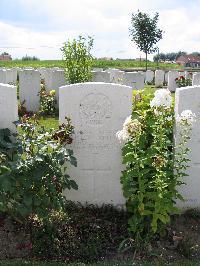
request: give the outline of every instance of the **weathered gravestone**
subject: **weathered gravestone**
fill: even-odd
[[[121,129],[125,118],[131,114],[132,104],[132,88],[118,84],[94,83],[83,83],[79,84],[70,85],[59,88],[59,96],[59,119],[61,123],[65,122],[65,117],[70,116],[75,127],[75,134],[73,143],[71,147],[77,159],[78,167],[70,168],[69,172],[70,176],[74,178],[79,186],[78,191],[66,191],[66,197],[71,200],[96,204],[111,203],[119,206],[125,202],[122,192],[120,181],[121,172],[123,168],[122,166],[121,147],[116,137],[116,132]]]
[[[155,73],[155,86],[158,87],[162,87],[164,82],[164,78],[165,72],[162,70],[156,70]]]
[[[105,71],[92,71],[92,82],[101,82],[110,83],[111,81],[111,74]]]
[[[67,80],[66,82],[65,74],[64,70],[56,69],[54,69],[51,73],[51,89],[56,91],[56,99],[58,103],[59,99],[59,87],[66,85],[67,85]]]
[[[2,83],[6,84],[7,82],[7,80],[6,69],[0,69],[0,83]]]
[[[16,84],[17,78],[17,70],[13,68],[11,69],[6,69],[6,83],[9,84]]]
[[[43,68],[39,70],[41,77],[41,79],[44,79],[45,83],[45,88],[47,92],[48,90],[48,92],[53,89],[52,86],[52,75],[53,69],[49,68],[45,68],[44,70]]]
[[[103,71],[105,69],[101,68],[93,68],[92,71]]]
[[[110,82],[113,83],[122,84],[123,82],[124,74],[125,72],[118,69],[110,69],[110,68],[105,71],[109,73],[110,73]]]
[[[132,87],[132,88],[137,90],[144,89],[144,73],[138,72],[125,72],[124,75],[123,83],[124,85]]]
[[[190,134],[191,139],[188,144],[188,147],[192,150],[189,154],[189,159],[191,160],[189,163],[189,167],[187,171],[188,176],[182,180],[187,184],[180,187],[180,191],[186,201],[182,202],[178,201],[177,205],[183,209],[197,208],[200,209],[200,158],[199,154],[200,148],[200,93],[200,86],[189,86],[191,87],[177,88],[175,95],[175,113],[176,117],[181,114],[182,110],[190,110],[196,114],[196,121],[193,125],[191,135]],[[177,144],[179,141],[180,127],[177,122],[175,134],[175,143]]]
[[[169,71],[168,74],[168,89],[173,92],[175,91],[178,86],[176,82],[176,78],[180,77],[179,76],[179,72],[177,71]]]
[[[45,82],[45,88],[47,92],[51,92],[49,91],[54,90],[56,91],[56,99],[58,103],[59,97],[59,92],[58,94],[59,88],[60,87],[66,85],[67,83],[64,70],[57,67],[54,68],[39,68],[38,71],[40,72],[41,80],[42,78]]]
[[[10,85],[1,83],[0,86],[0,128],[8,128],[12,131],[15,132],[16,130],[15,126],[13,123],[13,122],[18,120],[18,114],[17,95],[17,90],[15,86]]]
[[[152,83],[154,79],[154,72],[151,70],[147,70],[146,72],[146,76],[145,81],[148,83]]]
[[[164,79],[165,84],[168,84],[168,73],[170,72],[165,72]]]
[[[35,70],[32,70],[26,69],[19,72],[19,95],[20,103],[24,105],[27,111],[31,112],[35,112],[39,111],[40,105],[40,95],[39,97],[40,89],[40,75],[39,71]]]
[[[196,73],[195,75],[194,73],[192,80],[192,84],[193,86],[198,85],[200,85],[200,73]]]

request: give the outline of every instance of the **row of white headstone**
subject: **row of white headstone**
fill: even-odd
[[[20,103],[23,103],[27,111],[32,112],[38,112],[40,107],[40,98],[39,94],[41,89],[41,79],[44,79],[45,83],[45,88],[47,92],[54,90],[56,91],[56,97],[57,103],[59,100],[59,92],[58,94],[59,87],[67,84],[65,77],[65,75],[64,70],[56,69],[43,69],[39,71],[37,70],[25,69],[19,72],[19,97]]]
[[[53,89],[56,91],[56,95],[57,103],[59,100],[59,95],[58,91],[59,87],[67,84],[65,76],[64,70],[57,68],[43,68],[45,67],[34,70],[33,68],[25,69],[14,68],[12,69],[0,69],[0,83],[9,84],[16,84],[17,74],[19,75],[19,98],[21,103],[23,103],[27,111],[36,112],[40,109],[40,98],[39,96],[41,79],[45,79],[45,85],[47,92]],[[92,81],[97,82],[114,83],[129,86],[136,90],[144,88],[145,81],[150,83],[155,81],[155,87],[161,87],[165,84],[168,84],[168,89],[171,91],[176,91],[177,85],[175,79],[182,75],[187,78],[189,75],[188,71],[184,72],[172,71],[166,72],[162,70],[156,70],[155,72],[151,70],[147,70],[146,72],[138,71],[140,72],[127,72],[121,71],[117,69],[108,69],[105,71],[97,69],[94,71],[92,71]],[[194,73],[192,84],[195,85],[200,85],[200,73]]]
[[[19,71],[19,97],[21,104],[23,101],[27,111],[37,112],[40,107],[40,99],[39,95],[41,78],[45,80],[45,85],[47,92],[53,89],[56,91],[56,98],[59,103],[59,95],[58,91],[60,86],[66,85],[67,83],[65,76],[64,70],[58,69],[48,69],[42,68],[38,70],[31,70],[26,69],[22,71]],[[145,78],[149,80],[154,78],[154,72],[150,70],[145,73],[141,72],[125,72],[115,69],[110,69],[106,71],[92,71],[92,81],[95,82],[114,83],[129,86],[136,90],[143,89],[144,87]],[[176,91],[177,85],[175,79],[181,75],[178,71],[170,71],[166,73],[162,70],[155,70],[155,83],[156,87],[162,87],[164,83],[164,79],[168,78],[168,89],[171,91]],[[194,84],[199,83],[200,85],[200,79],[196,79],[200,74],[194,74],[194,80],[195,80]],[[184,74],[186,77],[187,73]]]
[[[125,201],[122,192],[120,181],[121,172],[123,168],[121,161],[121,147],[115,136],[116,133],[121,127],[125,118],[131,114],[132,106],[132,87],[110,83],[83,83],[60,87],[59,92],[59,119],[60,123],[65,122],[65,116],[71,117],[75,130],[74,140],[71,146],[78,161],[78,168],[73,167],[69,168],[69,174],[75,179],[79,186],[78,191],[66,191],[66,195],[68,199],[76,201],[93,203],[97,204],[110,203],[116,206],[124,206]],[[181,191],[186,201],[182,203],[178,202],[178,205],[184,209],[193,208],[200,208],[200,177],[199,179],[200,163],[199,153],[200,147],[199,135],[200,127],[200,107],[199,103],[200,93],[200,86],[194,86],[190,87],[180,88],[176,91],[175,109],[176,115],[181,113],[184,109],[191,109],[197,116],[197,120],[192,130],[190,145],[191,153],[189,157],[191,161],[188,170],[188,177],[185,179],[186,185],[181,187]],[[14,131],[15,128],[12,122],[17,120],[18,116],[17,109],[17,95],[15,86],[4,84],[0,84],[0,128],[9,128]],[[177,128],[174,135],[178,136]]]

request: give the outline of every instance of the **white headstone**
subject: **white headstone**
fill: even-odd
[[[177,71],[169,71],[168,74],[168,89],[173,92],[175,91],[178,86],[176,82],[176,78],[180,77],[179,76],[179,72]]]
[[[124,73],[126,72],[122,71],[118,70],[120,69],[108,69],[106,72],[110,73],[110,77],[111,83],[123,84],[121,83],[123,83]]]
[[[165,72],[164,80],[165,84],[168,84],[168,72]]]
[[[39,71],[35,70],[30,70],[24,69],[26,70],[22,70],[19,74],[19,97],[21,105],[24,101],[24,105],[27,111],[31,112],[35,112],[39,111],[40,105],[40,98],[39,93],[41,88],[40,87],[40,75]]]
[[[200,85],[200,73],[197,73],[193,75],[192,84],[193,86],[198,85]]]
[[[124,85],[132,87],[132,88],[137,90],[144,89],[144,74],[139,72],[125,72],[124,74],[124,78],[123,83]]]
[[[47,92],[48,90],[48,92],[52,90],[53,89],[52,86],[52,75],[53,69],[49,68],[46,68],[42,70],[40,68],[40,74],[42,79],[44,79],[45,83],[45,88]]]
[[[41,78],[41,79],[45,79],[45,74],[46,68],[45,67],[42,67],[37,69],[39,71]]]
[[[156,70],[155,73],[155,86],[158,87],[162,87],[164,82],[164,78],[165,72],[162,70]]]
[[[152,83],[154,78],[154,72],[151,70],[147,70],[146,73],[146,77],[145,81],[148,83]]]
[[[6,69],[6,83],[11,84],[16,84],[17,78],[17,69],[11,68],[13,69]]]
[[[187,171],[188,176],[182,180],[187,184],[181,186],[180,191],[183,196],[186,200],[185,202],[178,202],[178,206],[184,209],[199,208],[200,210],[200,158],[199,154],[200,148],[200,106],[199,102],[200,96],[200,86],[189,86],[191,87],[177,88],[175,95],[175,116],[180,115],[183,110],[190,110],[196,114],[196,121],[193,125],[191,135],[190,134],[191,139],[188,144],[188,145],[191,150],[189,154],[189,159],[191,160],[189,163],[189,167]],[[177,125],[175,135],[175,142],[178,143],[180,129]]]
[[[67,80],[66,82],[65,74],[64,70],[62,70],[58,69],[60,70],[55,70],[51,72],[51,89],[56,91],[56,98],[58,103],[59,97],[59,87],[66,85],[67,85]]]
[[[60,110],[59,119],[60,123],[64,123],[66,115],[70,117],[75,128],[75,134],[73,143],[71,147],[73,150],[79,166],[68,169],[70,176],[74,178],[79,186],[78,191],[71,190],[66,192],[66,197],[71,200],[96,204],[111,203],[115,205],[124,204],[125,200],[122,194],[122,189],[120,183],[120,179],[122,168],[121,146],[116,138],[116,132],[121,129],[125,118],[131,114],[132,106],[132,88],[117,84],[109,83],[82,83],[61,87],[59,91],[59,112]]]
[[[105,71],[92,71],[92,82],[101,82],[110,83],[111,81],[111,77],[110,73],[109,73]]]
[[[0,69],[0,83],[2,83],[6,84],[7,83],[7,79],[6,70],[4,69]]]
[[[101,68],[93,68],[92,71],[103,71],[105,69]]]
[[[16,128],[14,124],[12,123],[18,120],[18,114],[17,95],[17,90],[15,86],[0,83],[0,127],[1,129],[5,128],[9,128],[12,132],[16,132]]]

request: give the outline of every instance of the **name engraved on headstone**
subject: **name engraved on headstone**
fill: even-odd
[[[81,132],[83,131],[76,132],[74,136],[74,140],[73,145],[74,149],[79,150],[86,149],[94,151],[95,150],[108,150],[106,151],[112,150],[119,149],[120,145],[119,142],[116,137],[115,132],[107,130],[101,130],[96,132],[95,137],[93,132],[89,131]]]

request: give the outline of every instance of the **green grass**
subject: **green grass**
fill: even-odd
[[[49,68],[53,67],[57,67],[64,68],[64,61],[60,60],[50,60],[32,61],[28,61],[15,60],[11,61],[0,61],[0,67],[32,67],[36,68],[41,67],[49,67]],[[137,68],[135,69],[145,69],[145,62],[141,61],[127,60],[93,60],[93,67],[106,68],[110,67],[114,68],[129,69]],[[159,68],[166,69],[181,69],[180,65],[175,64],[163,63],[159,63]],[[148,68],[155,69],[157,69],[157,63],[153,62],[148,62]]]
[[[39,119],[39,123],[45,127],[46,129],[55,128],[53,129],[58,129],[59,121],[58,117],[55,118],[51,117],[46,118],[44,117]]]

